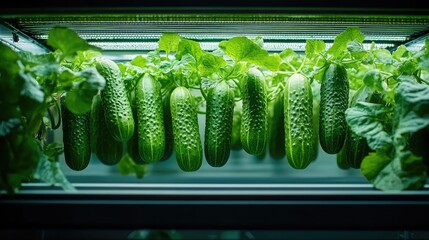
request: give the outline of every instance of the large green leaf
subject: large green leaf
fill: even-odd
[[[225,52],[225,54],[232,58],[237,62],[243,61],[255,64],[261,67],[266,68],[270,70],[277,70],[281,62],[281,58],[277,55],[270,55],[267,51],[257,44],[246,37],[235,37],[228,40],[223,41],[219,43],[219,47]]]
[[[389,111],[384,105],[365,102],[357,102],[355,106],[346,110],[346,120],[352,131],[358,135],[366,138],[367,141],[370,148],[374,150],[385,147],[392,144],[391,136],[386,130],[384,124],[388,119],[388,115]]]
[[[397,116],[396,117],[398,123],[395,130],[395,136],[398,137],[406,133],[412,133],[417,131],[425,127],[429,124],[429,86],[425,84],[421,84],[414,82],[408,81],[404,81],[399,84],[396,95],[395,100],[397,104],[396,109]]]
[[[328,49],[328,53],[332,54],[335,57],[341,55],[344,50],[346,50],[348,42],[355,41],[362,43],[365,37],[365,36],[360,30],[360,28],[356,27],[349,27],[343,32],[337,35],[332,46]]]
[[[177,51],[179,46],[180,37],[177,33],[171,32],[166,32],[162,34],[158,42],[159,45],[159,49],[165,51],[167,54],[174,51]]]
[[[60,27],[56,27],[49,31],[48,37],[47,44],[57,50],[60,50],[63,54],[67,56],[76,54],[78,51],[93,50],[97,51],[101,51],[101,48],[96,47],[89,44],[83,39],[77,35],[77,33],[68,28]]]

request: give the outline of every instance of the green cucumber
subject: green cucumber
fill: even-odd
[[[198,117],[196,107],[193,102],[193,97],[187,88],[182,87],[175,88],[170,97],[170,104],[173,128],[174,145],[178,166],[184,171],[188,172],[197,170],[202,166],[203,153],[200,134],[199,133]]]
[[[90,116],[90,133],[91,147],[93,152],[102,163],[106,165],[114,165],[118,163],[122,157],[123,151],[122,143],[115,140],[108,130],[106,123],[105,118],[104,110],[101,105],[101,95],[96,95],[93,99]]]
[[[313,143],[315,147],[313,149],[313,153],[312,158],[314,162],[317,159],[319,151],[319,118],[320,98],[320,85],[317,81],[313,81],[311,85],[312,90],[313,94]]]
[[[329,154],[336,154],[342,149],[346,136],[347,124],[345,118],[345,112],[348,106],[349,88],[349,83],[346,70],[342,65],[331,63],[327,68],[324,73],[322,80],[320,92],[320,98],[319,129],[320,145],[325,152]]]
[[[216,85],[213,89],[210,90],[207,96],[207,102],[206,119],[205,130],[204,151],[206,159],[210,166],[217,167],[224,166],[228,160],[230,153],[233,117],[234,99],[234,92],[224,80]]]
[[[91,152],[90,143],[89,113],[81,114],[77,115],[68,110],[65,103],[65,95],[61,99],[62,128],[63,133],[64,153],[65,161],[69,168],[76,171],[80,171],[86,168],[90,161]]]
[[[313,98],[311,85],[309,80],[303,74],[294,74],[288,78],[284,91],[284,118],[285,140],[285,146],[286,158],[291,166],[296,169],[305,169],[314,159],[314,148],[317,147],[314,143],[313,112]]]
[[[134,131],[133,135],[131,139],[127,141],[127,150],[128,154],[132,159],[134,163],[139,165],[146,164],[146,162],[144,162],[139,153],[138,138],[138,131]],[[133,106],[133,115],[135,120],[137,120],[137,111],[135,106]],[[138,129],[138,124],[136,121],[136,126]]]
[[[106,79],[106,87],[101,91],[102,105],[104,109],[107,127],[115,140],[122,142],[129,140],[133,136],[134,128],[134,121],[131,107],[126,93],[125,86],[122,80],[120,70],[116,63],[107,59],[101,59],[97,61],[96,66],[97,71]]]
[[[269,129],[270,135],[269,144],[269,155],[274,159],[280,159],[284,157],[286,153],[285,152],[285,141],[284,118],[284,94],[279,94],[274,100],[269,103],[270,116],[269,123]]]
[[[240,133],[241,124],[242,112],[242,105],[241,101],[235,103],[233,114],[232,134],[231,137],[231,149],[234,150],[240,150],[242,149]]]
[[[163,156],[161,160],[166,160],[172,156],[173,151],[174,147],[173,130],[171,113],[170,106],[170,101],[171,91],[167,91],[169,92],[163,97],[163,103],[164,119],[165,139],[165,150]]]
[[[148,74],[146,74],[139,79],[135,89],[135,97],[137,112],[138,139],[139,153],[144,162],[150,163],[159,161],[163,157],[165,149],[165,141],[164,118],[163,106],[161,92],[161,87],[158,81],[157,81]]]
[[[337,162],[345,164],[352,168],[359,169],[362,161],[369,153],[370,149],[365,138],[360,136],[355,133],[347,126],[346,138],[343,147],[337,156]],[[370,88],[366,86],[363,86],[354,93],[349,105],[351,108],[358,102],[362,101],[376,103],[380,103],[380,97],[378,93],[372,92]]]
[[[242,80],[241,88],[242,102],[241,139],[241,143],[244,150],[248,153],[254,155],[260,155],[265,151],[268,139],[268,115],[267,92],[264,74],[256,68],[251,68],[247,73]]]

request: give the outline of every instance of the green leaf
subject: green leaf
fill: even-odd
[[[9,77],[14,75],[18,73],[20,69],[17,63],[17,62],[19,58],[18,54],[14,51],[8,46],[1,42],[0,43],[0,59],[2,59],[2,61],[0,65],[0,78],[1,76],[3,79],[3,75],[9,76]]]
[[[0,151],[1,155],[0,162],[0,189],[6,189],[8,193],[13,193],[17,191],[21,185],[22,182],[32,176],[42,155],[40,147],[33,136],[25,133],[21,133],[18,131],[14,131],[5,137],[0,137]]]
[[[20,70],[18,63],[19,58],[18,54],[9,47],[0,41],[0,57],[1,61],[0,68],[0,106],[13,104],[17,104],[20,96],[20,92],[23,84],[23,80],[17,77]],[[2,111],[6,111],[5,108],[1,107]],[[13,117],[11,116],[6,116],[10,114],[5,114],[5,117]],[[6,118],[0,118],[1,120]]]
[[[395,99],[397,104],[396,108],[397,118],[396,116],[398,122],[395,133],[395,136],[398,137],[406,133],[412,133],[417,131],[429,125],[429,86],[425,84],[421,84],[414,82],[409,81],[405,81],[400,83],[398,87],[397,92]]]
[[[146,174],[148,169],[146,164],[142,164],[140,165],[136,164],[130,156],[129,154],[125,154],[121,159],[119,163],[118,164],[119,172],[122,176],[123,175],[135,174],[137,178],[143,178],[145,174]]]
[[[25,51],[21,51],[18,53],[21,60],[25,65],[29,65],[33,66],[51,64],[56,64],[56,60],[54,55],[52,52],[43,54],[34,54],[30,52]]]
[[[425,43],[425,52],[428,56],[429,54],[429,38],[426,38]]]
[[[140,55],[136,56],[130,63],[132,65],[142,68],[144,68],[147,62],[147,60],[144,56]]]
[[[392,53],[392,57],[398,61],[400,61],[404,58],[408,58],[409,56],[409,52],[406,47],[405,45],[401,45],[393,52]]]
[[[85,51],[78,51],[76,55],[73,60],[72,67],[71,65],[71,70],[77,71],[81,71],[85,69],[86,68],[94,67],[95,65],[95,59],[102,56],[100,52],[91,50],[87,50]]]
[[[49,158],[48,156],[44,155],[43,155],[40,160],[33,177],[54,186],[59,186],[66,192],[77,192],[77,191],[74,187],[67,179],[63,172],[62,172],[58,161],[54,161]]]
[[[19,76],[20,76],[24,83],[20,92],[20,98],[19,103],[21,111],[25,116],[31,118],[41,114],[39,112],[44,112],[45,108],[45,94],[42,87],[40,85],[33,77],[30,73],[20,72]],[[31,121],[28,118],[27,121]],[[32,127],[34,126],[29,126]]]
[[[208,76],[216,72],[219,72],[221,67],[225,66],[226,65],[226,61],[220,56],[216,56],[212,54],[208,53],[207,53],[203,55],[202,56],[198,66],[198,70],[200,74],[200,76]]]
[[[252,39],[251,40],[255,43],[262,48],[264,47],[264,42],[263,37],[259,36],[256,37]]]
[[[23,87],[21,91],[21,96],[22,96],[33,101],[37,103],[43,103],[44,101],[44,93],[42,88],[36,80],[31,75],[27,73],[21,72],[20,75],[23,80],[24,78],[24,83]]]
[[[180,38],[179,44],[178,46],[178,50],[176,54],[176,58],[180,60],[187,54],[191,55],[196,61],[197,62],[198,62],[201,56],[206,53],[201,49],[200,43],[195,41],[189,40],[184,38]]]
[[[377,49],[373,51],[375,59],[378,63],[384,64],[386,65],[390,65],[394,63],[394,61],[390,52],[386,49]]]
[[[170,32],[166,32],[162,34],[158,42],[159,46],[159,50],[162,50],[166,52],[167,54],[174,51],[177,51],[179,47],[180,36],[176,33]]]
[[[277,70],[280,64],[281,60],[278,55],[271,55],[264,49],[263,49],[257,44],[252,41],[246,37],[235,37],[228,40],[223,41],[219,43],[219,47],[225,52],[225,54],[232,58],[237,62],[243,61],[255,64],[259,66],[273,71]]]
[[[324,42],[325,41],[319,40],[306,40],[305,53],[306,55],[311,57],[312,55],[321,53],[322,52],[325,50],[326,46]]]
[[[328,53],[333,55],[334,57],[338,57],[347,47],[347,43],[351,41],[356,41],[360,43],[362,43],[365,37],[365,36],[360,30],[358,27],[349,27],[343,32],[337,35],[335,39],[334,40],[333,45],[328,49]]]
[[[76,73],[76,75],[81,81],[77,83],[73,89],[67,93],[65,99],[67,108],[75,114],[82,114],[87,112],[91,109],[92,99],[98,92],[104,88],[105,84],[105,80],[98,72],[95,68],[87,68],[80,72]]]
[[[421,189],[424,185],[426,181],[426,168],[421,158],[414,155],[409,151],[401,152],[390,162],[386,165],[372,181],[375,187],[378,189],[386,191],[397,191],[406,189],[411,190]]]
[[[48,37],[47,44],[55,49],[60,50],[64,55],[68,56],[76,54],[76,52],[81,51],[90,50],[101,51],[101,48],[96,47],[88,44],[85,40],[81,38],[73,31],[67,28],[61,27],[56,27],[49,31]]]
[[[362,43],[359,42],[355,40],[354,40],[347,43],[347,49],[355,59],[360,59],[364,58],[368,56],[368,52],[365,50],[364,49]]]
[[[417,59],[418,65],[419,68],[423,70],[425,69],[428,70],[429,68],[429,52],[428,55],[424,55],[420,57]]]
[[[279,54],[281,55],[279,55],[282,60],[282,61],[286,62],[290,62],[295,61],[299,57],[297,53],[293,50],[288,48],[284,50]]]
[[[410,60],[406,60],[399,65],[398,70],[400,74],[408,75],[412,74],[418,70],[418,66],[414,61]]]
[[[392,140],[390,134],[386,132],[384,124],[385,121],[388,120],[388,115],[389,111],[384,105],[365,102],[357,102],[356,105],[346,110],[346,120],[348,124],[352,131],[358,135],[366,138],[368,144],[371,149],[375,150],[386,147],[392,144]]]
[[[369,155],[364,158],[361,164],[360,169],[361,173],[370,181],[373,182],[374,180],[385,167],[390,163],[392,159],[388,156],[382,152],[378,151],[377,152],[373,152],[369,153]]]
[[[375,69],[367,71],[363,77],[363,81],[365,85],[376,91],[383,92],[384,90],[383,85],[382,87],[383,82],[383,78],[379,70],[377,69]]]

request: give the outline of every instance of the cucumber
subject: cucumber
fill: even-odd
[[[352,168],[359,169],[362,161],[369,153],[370,149],[365,138],[360,136],[355,133],[347,126],[346,138],[343,147],[337,156],[337,162],[345,164]],[[379,103],[381,99],[380,98],[379,94],[372,92],[370,88],[366,86],[363,86],[354,94],[350,102],[349,106],[352,107],[359,101],[363,101],[375,103]]]
[[[199,133],[198,117],[196,109],[193,102],[193,97],[187,88],[183,87],[178,87],[173,90],[170,99],[170,104],[173,128],[174,148],[175,148],[176,158],[178,165],[183,171],[189,172],[198,170],[202,164],[203,153],[200,134]]]
[[[345,118],[345,112],[348,106],[349,88],[349,83],[346,70],[342,65],[331,63],[325,71],[322,80],[320,94],[321,99],[319,117],[319,129],[320,145],[325,152],[329,154],[337,154],[343,147],[346,135],[347,125]]]
[[[311,85],[313,96],[313,143],[315,147],[313,149],[313,153],[312,158],[314,162],[317,159],[319,151],[319,119],[320,99],[320,85],[317,81],[313,81]]]
[[[144,162],[151,163],[159,161],[163,157],[165,149],[165,141],[164,118],[163,106],[161,92],[161,87],[158,81],[157,81],[148,74],[146,74],[139,79],[135,89],[135,97],[137,112],[138,140],[138,146],[139,154]]]
[[[115,140],[122,142],[129,140],[132,136],[134,131],[134,121],[131,107],[126,93],[125,86],[122,80],[120,70],[116,63],[107,59],[101,59],[97,61],[96,66],[97,71],[105,78],[106,82],[105,88],[101,91],[102,105],[104,109],[107,127]]]
[[[80,171],[86,168],[90,161],[91,152],[90,143],[89,113],[81,114],[77,115],[68,110],[65,104],[65,95],[61,99],[62,128],[63,133],[64,153],[65,161],[69,168],[76,171]]]
[[[268,139],[268,117],[267,94],[267,89],[264,76],[257,68],[251,68],[244,77],[241,84],[242,106],[241,137],[241,143],[244,150],[248,153],[254,155],[260,155],[265,151]]]
[[[242,148],[240,136],[241,121],[242,115],[242,105],[241,101],[235,103],[233,114],[232,134],[231,137],[231,149],[234,150],[241,150]]]
[[[165,150],[162,158],[161,159],[162,161],[167,159],[171,157],[173,152],[174,146],[173,133],[172,120],[170,106],[170,101],[171,91],[169,91],[163,98],[163,103],[164,119],[165,139]]]
[[[127,141],[127,150],[128,154],[132,159],[134,163],[139,165],[146,164],[147,164],[141,157],[139,153],[138,138],[138,131],[134,131],[133,135],[131,139]],[[133,111],[134,119],[138,120],[137,119],[137,110],[133,108]],[[137,128],[138,127],[138,123],[136,123]]]
[[[96,95],[93,99],[90,116],[90,132],[91,148],[93,152],[102,163],[106,165],[114,165],[118,163],[122,157],[123,152],[122,143],[115,140],[110,133],[107,128],[105,117],[104,110],[101,105],[101,95]]]
[[[285,141],[284,118],[284,94],[279,94],[273,101],[269,103],[270,115],[269,124],[269,128],[270,136],[268,147],[269,147],[268,151],[270,156],[274,159],[282,159],[285,155]]]
[[[210,166],[215,167],[220,167],[225,165],[228,160],[230,153],[232,128],[234,103],[234,92],[225,81],[220,81],[214,88],[210,90],[207,96],[207,102],[206,119],[205,130],[204,151],[206,159]]]
[[[337,166],[341,169],[345,170],[350,168],[351,167],[346,156],[347,153],[346,152],[345,147],[347,143],[347,135],[346,138],[345,143],[342,149],[336,156],[336,160]]]
[[[286,157],[292,168],[299,169],[305,169],[313,160],[314,150],[315,146],[314,141],[313,114],[313,97],[310,82],[303,74],[293,74],[286,82],[284,93],[284,118],[285,140],[285,147]]]

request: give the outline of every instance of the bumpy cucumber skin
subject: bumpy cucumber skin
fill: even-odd
[[[116,165],[121,159],[123,154],[123,150],[122,143],[115,140],[108,130],[106,123],[105,118],[104,110],[101,105],[101,95],[96,95],[93,99],[90,116],[90,132],[91,146],[92,150],[101,162],[106,165]]]
[[[313,98],[312,91],[309,80],[303,74],[294,74],[286,81],[286,85],[284,91],[284,118],[285,140],[285,150],[287,159],[290,165],[295,169],[304,169],[312,162],[315,148],[314,139],[313,116]]]
[[[68,110],[65,104],[65,99],[66,98],[62,97],[61,102],[62,124],[64,152],[65,161],[69,168],[76,171],[80,171],[85,169],[89,165],[91,153],[90,142],[89,113],[81,114],[77,115],[73,113]]]
[[[101,91],[102,105],[104,109],[107,127],[115,140],[122,142],[127,141],[132,137],[134,130],[134,121],[131,106],[126,93],[125,86],[121,78],[120,70],[116,63],[107,59],[101,59],[97,61],[96,66],[97,71],[106,79],[106,87]]]
[[[148,163],[144,162],[139,153],[138,138],[138,131],[134,131],[133,135],[131,139],[127,141],[127,151],[129,155],[132,159],[134,163],[138,164],[139,165],[146,164]],[[137,121],[137,112],[135,104],[133,104],[132,105],[133,116],[136,121]],[[136,122],[136,126],[138,129],[138,123]],[[134,103],[135,103],[135,98],[133,102]]]
[[[166,160],[172,156],[173,151],[174,147],[173,130],[171,113],[170,106],[170,101],[171,91],[169,91],[163,98],[163,102],[164,120],[165,140],[165,150],[163,156],[160,160]]]
[[[235,103],[233,114],[232,134],[231,137],[231,149],[234,150],[240,150],[242,149],[240,131],[241,126],[242,110],[242,106],[241,101]]]
[[[183,87],[177,87],[172,93],[170,99],[170,104],[173,128],[174,146],[178,165],[182,170],[187,172],[196,171],[202,166],[203,153],[201,139],[199,132],[198,117],[197,112],[193,103],[193,97],[187,88]]]
[[[267,89],[264,76],[257,68],[251,68],[242,80],[241,90],[242,92],[242,107],[241,136],[241,143],[244,150],[248,153],[254,155],[260,155],[265,151],[268,139],[268,114],[267,93]]]
[[[269,155],[274,159],[282,159],[285,155],[285,141],[284,118],[284,95],[280,93],[269,105],[270,112],[269,129],[270,134],[269,145]]]
[[[206,120],[205,129],[204,151],[206,159],[210,166],[215,167],[221,167],[225,165],[228,160],[230,153],[231,139],[233,118],[234,100],[234,92],[224,80],[218,84],[208,93],[207,100]]]
[[[156,162],[160,160],[164,154],[165,148],[165,141],[164,118],[163,106],[161,92],[161,86],[155,79],[148,74],[145,74],[138,82],[136,88],[136,99],[137,117],[139,153],[144,162],[151,163]]]
[[[337,154],[343,147],[346,135],[347,125],[345,118],[345,112],[348,106],[349,88],[349,82],[346,70],[343,66],[333,63],[331,63],[324,73],[321,85],[320,95],[321,97],[319,119],[320,117],[319,126],[319,134],[321,147],[327,154]]]

